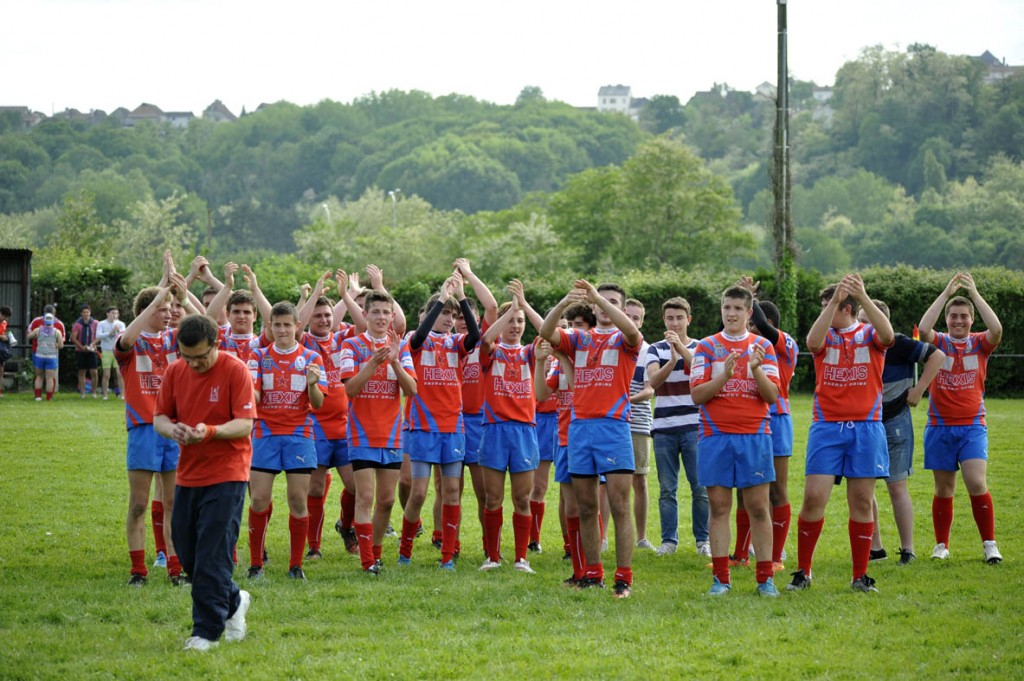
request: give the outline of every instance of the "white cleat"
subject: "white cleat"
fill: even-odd
[[[224,633],[224,640],[231,642],[235,642],[243,640],[247,634],[246,616],[251,603],[251,597],[250,593],[244,590],[240,590],[239,595],[239,604],[234,614],[226,621]]]
[[[480,571],[490,571],[501,567],[501,563],[498,561],[493,561],[487,558],[480,567]]]
[[[938,543],[934,548],[932,553],[931,558],[937,560],[945,560],[949,559],[949,551],[945,543]]]
[[[989,540],[983,542],[984,557],[987,564],[993,565],[1002,562],[1002,557],[994,540]]]
[[[520,559],[514,562],[514,569],[518,571],[523,572],[530,574],[534,574],[535,572],[532,568],[529,563],[526,559]]]
[[[191,636],[185,641],[184,650],[193,650],[203,652],[208,651],[218,645],[218,641],[213,641],[197,636]]]

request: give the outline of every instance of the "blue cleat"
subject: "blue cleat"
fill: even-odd
[[[768,578],[764,583],[759,583],[757,586],[757,591],[760,596],[771,597],[777,597],[780,595],[774,583],[772,578]]]
[[[455,571],[455,565],[453,560],[448,560],[450,561],[439,563],[439,569],[441,570],[453,572]]]
[[[411,558],[406,557],[400,554],[399,554],[397,562],[398,566],[406,566],[411,565]]]
[[[721,596],[727,594],[731,589],[731,584],[724,584],[719,581],[717,577],[714,577],[712,586],[706,594],[710,596]]]

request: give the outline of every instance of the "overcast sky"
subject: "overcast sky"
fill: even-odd
[[[373,91],[420,89],[434,95],[458,93],[501,104],[512,103],[524,85],[538,85],[547,97],[579,106],[594,106],[600,85],[629,84],[635,97],[672,93],[684,101],[717,81],[745,91],[776,77],[776,4],[774,0],[619,0],[521,0],[499,4],[482,0],[382,0],[293,0],[289,2],[218,0],[0,0],[0,105],[25,105],[48,114],[71,107],[84,111],[152,103],[167,111],[200,111],[217,98],[235,112],[283,99],[302,105],[329,99],[346,102]],[[832,85],[837,69],[870,44],[901,51],[914,42],[928,43],[947,53],[978,55],[987,50],[1011,64],[1024,64],[1024,0],[859,0],[789,0],[789,67],[793,77]]]

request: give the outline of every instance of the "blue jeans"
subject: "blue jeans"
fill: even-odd
[[[697,428],[687,430],[665,433],[659,432],[653,433],[653,444],[660,488],[659,509],[662,537],[662,543],[678,544],[678,494],[680,460],[691,490],[691,516],[692,530],[695,542],[704,542],[709,540],[709,504],[706,489],[697,482],[697,447],[698,435]]]

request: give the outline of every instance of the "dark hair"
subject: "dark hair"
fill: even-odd
[[[448,310],[454,313],[460,312],[460,308],[458,303],[454,298],[450,297],[444,303],[443,310]],[[434,303],[438,301],[440,297],[440,293],[434,293],[428,300],[425,306],[421,311],[422,312],[428,311],[433,307]]]
[[[297,309],[294,304],[289,301],[282,301],[277,303],[272,307],[271,314],[271,320],[277,317],[291,316],[297,324],[299,318]]]
[[[109,314],[109,312],[114,311],[119,311],[119,308],[116,306],[111,306],[107,308],[106,307],[105,314]]]
[[[749,290],[738,286],[731,286],[724,291],[722,295],[722,300],[728,298],[736,300],[743,300],[745,308],[752,309],[753,297]]]
[[[963,306],[968,308],[972,319],[975,317],[975,308],[970,299],[962,296],[954,296],[947,301],[944,310],[944,315],[948,315],[950,307],[959,306]]]
[[[675,309],[682,310],[689,316],[692,314],[690,305],[686,299],[679,296],[669,298],[661,305],[663,314],[669,309]]]
[[[51,304],[47,304],[44,308],[44,314],[49,313],[53,314],[57,311],[55,305]]]
[[[617,284],[613,283],[603,283],[596,287],[597,292],[599,293],[603,291],[613,291],[619,293],[623,301],[623,305],[625,304],[626,296],[625,292],[623,288]]]
[[[80,311],[85,310],[87,309],[91,311],[91,306],[87,303],[81,304]]]
[[[367,291],[363,304],[364,311],[369,311],[371,304],[382,302],[389,304],[393,310],[394,301],[390,294],[382,290],[374,289]]]
[[[318,307],[327,306],[333,309],[335,304],[326,296],[322,295],[315,300],[314,308]]]
[[[585,303],[575,303],[565,310],[564,316],[570,323],[577,318],[582,317],[587,324],[592,328],[597,325],[596,317],[591,306]]]
[[[759,301],[759,306],[767,319],[776,329],[779,329],[781,320],[780,312],[775,304],[770,301]]]
[[[855,298],[851,295],[839,302],[839,309],[848,305],[851,307],[851,315],[856,317],[859,311],[859,306]],[[820,300],[825,301],[831,301],[839,285],[837,284],[832,284],[821,290],[819,294]]]
[[[0,307],[0,315],[3,315],[5,317],[10,318],[13,314],[12,308],[8,306],[4,305]]]
[[[195,347],[205,340],[212,348],[218,342],[219,330],[215,322],[205,315],[194,314],[184,318],[179,325],[177,339],[179,344],[186,347]]]
[[[200,297],[201,299],[211,294],[215,296],[219,291],[211,286],[207,286],[202,292]]]
[[[251,306],[254,312],[258,309],[253,295],[247,290],[241,289],[232,293],[228,300],[226,308],[229,313],[234,305],[243,305],[247,304]]]

